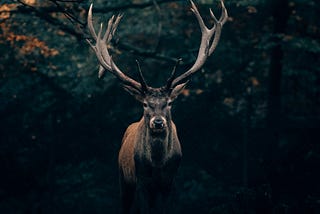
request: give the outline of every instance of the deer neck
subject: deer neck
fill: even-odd
[[[147,123],[143,118],[144,124],[143,126],[145,130],[141,133],[144,133],[142,144],[145,149],[147,149],[143,151],[146,151],[144,155],[147,160],[149,160],[152,165],[152,166],[159,167],[163,166],[163,165],[169,157],[172,141],[172,127],[171,122],[168,122],[168,127],[167,125],[166,129],[161,132],[155,132],[149,128],[148,124]]]

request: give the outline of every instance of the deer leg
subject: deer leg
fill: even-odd
[[[137,191],[137,204],[139,207],[140,214],[150,214],[152,213],[150,209],[150,205],[151,205],[150,201],[150,197],[149,192],[147,188],[142,182],[138,182]]]
[[[123,177],[123,175],[120,171],[119,186],[120,184],[120,198],[121,202],[120,211],[121,214],[131,214],[132,212],[134,200],[135,190],[135,185],[126,183]]]

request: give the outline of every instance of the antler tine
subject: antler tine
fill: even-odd
[[[143,75],[140,65],[139,61],[137,59],[136,62],[138,70],[140,85],[141,83],[142,92],[146,92],[148,91],[148,87],[144,78]]]
[[[221,5],[222,13],[220,19],[219,17],[219,21],[217,20],[211,9],[210,10],[210,14],[214,21],[216,28],[215,37],[209,50],[209,56],[211,55],[217,46],[220,39],[220,38],[222,27],[227,20],[228,18],[228,14],[223,1],[221,1]]]
[[[89,32],[96,44],[93,44],[88,38],[87,40],[90,45],[95,52],[96,55],[100,64],[99,69],[99,77],[102,77],[106,69],[107,70],[117,77],[124,85],[127,85],[132,87],[139,91],[143,90],[142,89],[142,85],[138,82],[123,73],[117,66],[113,61],[111,56],[108,50],[108,46],[115,32],[123,15],[113,16],[109,19],[107,27],[103,37],[102,36],[103,24],[101,23],[99,31],[97,35],[93,25],[92,12],[93,4],[91,4],[89,9],[87,21],[88,25]]]
[[[122,19],[123,15],[124,14],[118,14],[114,22],[113,28],[111,33],[113,37],[113,35],[114,35],[117,28],[119,24],[121,19]]]
[[[168,80],[167,81],[166,89],[168,90],[172,89],[172,83],[176,76],[176,71],[178,66],[182,60],[182,58],[178,58],[180,59],[177,59],[172,71],[172,72]]]
[[[112,35],[110,33],[111,28],[114,18],[114,16],[113,16],[109,19],[108,23],[107,28],[102,40],[103,40],[105,44],[108,40],[108,42],[112,39]],[[104,76],[106,69],[101,65],[99,65],[99,67],[98,78],[102,78]],[[92,22],[91,23],[91,30],[93,27]],[[99,33],[102,29],[102,26],[99,31]],[[95,32],[93,28],[93,33],[95,34]],[[88,20],[88,26],[90,22]],[[91,10],[88,11],[91,12]],[[97,39],[94,40],[97,41]],[[90,8],[92,5],[91,3],[91,5]],[[92,12],[91,15],[92,17]],[[99,37],[100,39],[100,36]]]
[[[97,40],[97,36],[95,32],[92,19],[93,19],[92,16],[92,10],[93,4],[91,4],[89,10],[87,19],[87,23],[89,31],[91,35],[95,41]],[[87,41],[89,42],[91,41],[88,41],[88,38]],[[90,45],[92,44],[90,43],[89,43]]]
[[[224,4],[224,1],[221,1],[222,14],[219,20],[222,24],[223,25],[228,19],[228,13],[226,8]]]
[[[190,0],[191,6],[191,10],[195,15],[198,21],[201,30],[202,36],[197,58],[193,66],[188,70],[184,73],[173,80],[172,82],[171,89],[177,85],[181,82],[185,81],[202,67],[206,60],[214,51],[219,41],[221,34],[222,27],[227,20],[228,16],[227,11],[222,0],[220,0],[222,9],[221,16],[218,21],[210,8],[210,14],[213,20],[214,25],[210,28],[207,27],[204,22],[195,4]]]
[[[201,31],[202,32],[206,30],[207,28],[201,16],[201,15],[198,10],[196,6],[192,0],[190,0],[191,6],[190,10],[195,14],[199,24]]]

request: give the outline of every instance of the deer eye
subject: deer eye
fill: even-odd
[[[167,105],[170,107],[172,106],[172,101],[169,101]]]
[[[148,107],[148,104],[147,103],[143,103],[143,107],[146,108]]]

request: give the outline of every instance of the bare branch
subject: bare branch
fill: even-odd
[[[112,7],[95,8],[93,11],[93,12],[98,13],[104,13],[117,11],[121,11],[129,9],[142,9],[147,7],[154,6],[154,0],[151,1],[142,3],[129,3]],[[179,2],[184,0],[158,0],[160,1],[156,1],[156,2],[158,5],[171,2]]]
[[[151,51],[138,48],[137,47],[124,42],[122,42],[120,41],[116,43],[118,49],[119,48],[121,50],[130,52],[131,54],[136,55],[143,57],[151,58],[165,61],[174,63],[175,62],[177,61],[177,58],[172,57],[158,53],[154,51]]]
[[[59,0],[48,0],[50,1],[57,6],[57,7],[65,16],[70,22],[74,24],[75,23],[79,24],[84,27],[86,24],[82,22],[72,14],[67,10],[69,9],[62,7],[59,3],[58,4]],[[72,2],[74,2],[73,0]]]
[[[40,9],[38,9],[30,5],[25,3],[24,1],[18,0],[17,0],[22,6],[18,7],[18,11],[29,15],[33,13],[34,14],[41,19],[42,19],[51,24],[58,27],[59,28],[63,31],[71,35],[75,36],[79,40],[83,38],[83,34],[78,32],[73,28],[66,26],[64,23],[57,19],[52,17],[52,16],[45,11],[43,11]]]

